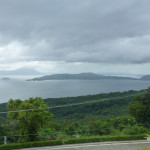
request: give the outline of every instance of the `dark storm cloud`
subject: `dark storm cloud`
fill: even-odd
[[[78,62],[93,62],[116,63],[145,63],[150,62],[150,10],[150,1],[146,0],[128,0],[126,1],[120,0],[51,0],[0,0],[0,46],[5,48],[12,43],[20,43],[16,45],[17,57],[12,57],[11,60],[16,59],[20,56],[18,60],[33,61],[55,61]],[[13,46],[9,46],[9,51],[13,51]],[[4,59],[10,57],[0,56]]]

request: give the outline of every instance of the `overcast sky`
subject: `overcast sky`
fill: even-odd
[[[105,74],[113,73],[118,74],[122,73],[141,74],[150,74],[150,0],[0,0],[0,70],[10,70],[22,67],[29,67],[37,69],[39,71],[46,73],[73,73],[84,72],[107,73]]]

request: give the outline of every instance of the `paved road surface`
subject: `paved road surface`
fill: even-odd
[[[138,150],[138,148],[147,147],[149,147],[150,149],[150,142],[145,141],[141,140],[142,141],[129,141],[113,142],[103,142],[93,143],[77,144],[68,145],[54,146],[45,147],[35,148],[31,148],[21,149],[24,150]]]

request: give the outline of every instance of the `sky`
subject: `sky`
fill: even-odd
[[[11,70],[23,67],[33,68],[41,72],[49,74],[58,73],[68,73],[91,72],[102,74],[150,74],[150,0],[0,0],[0,70]]]

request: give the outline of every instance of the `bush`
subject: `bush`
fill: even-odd
[[[10,144],[4,145],[0,145],[0,150],[10,150],[24,148],[38,147],[47,146],[61,145],[63,143],[62,140],[55,140],[53,141],[42,141],[38,142],[40,141],[34,142],[22,143]]]
[[[142,126],[134,125],[135,126],[130,126],[126,128],[123,129],[123,134],[127,135],[131,135],[140,134],[147,133],[147,129]]]
[[[63,140],[46,141],[40,141],[34,142],[22,143],[10,144],[4,145],[0,145],[0,150],[9,150],[25,148],[38,147],[50,146],[66,144],[84,143],[93,142],[111,141],[115,141],[128,140],[133,140],[144,139],[145,135],[123,135],[121,136],[99,136],[95,137],[79,138],[73,138],[66,140],[63,141]],[[145,150],[149,150],[147,149],[142,149]]]
[[[111,127],[110,123],[102,120],[98,120],[91,122],[89,126],[89,133],[93,135],[109,135],[111,132]]]
[[[64,144],[69,144],[82,143],[95,142],[110,141],[116,141],[131,140],[135,140],[144,139],[145,135],[123,135],[121,136],[106,136],[94,137],[80,138],[75,138],[69,139],[64,141]]]

